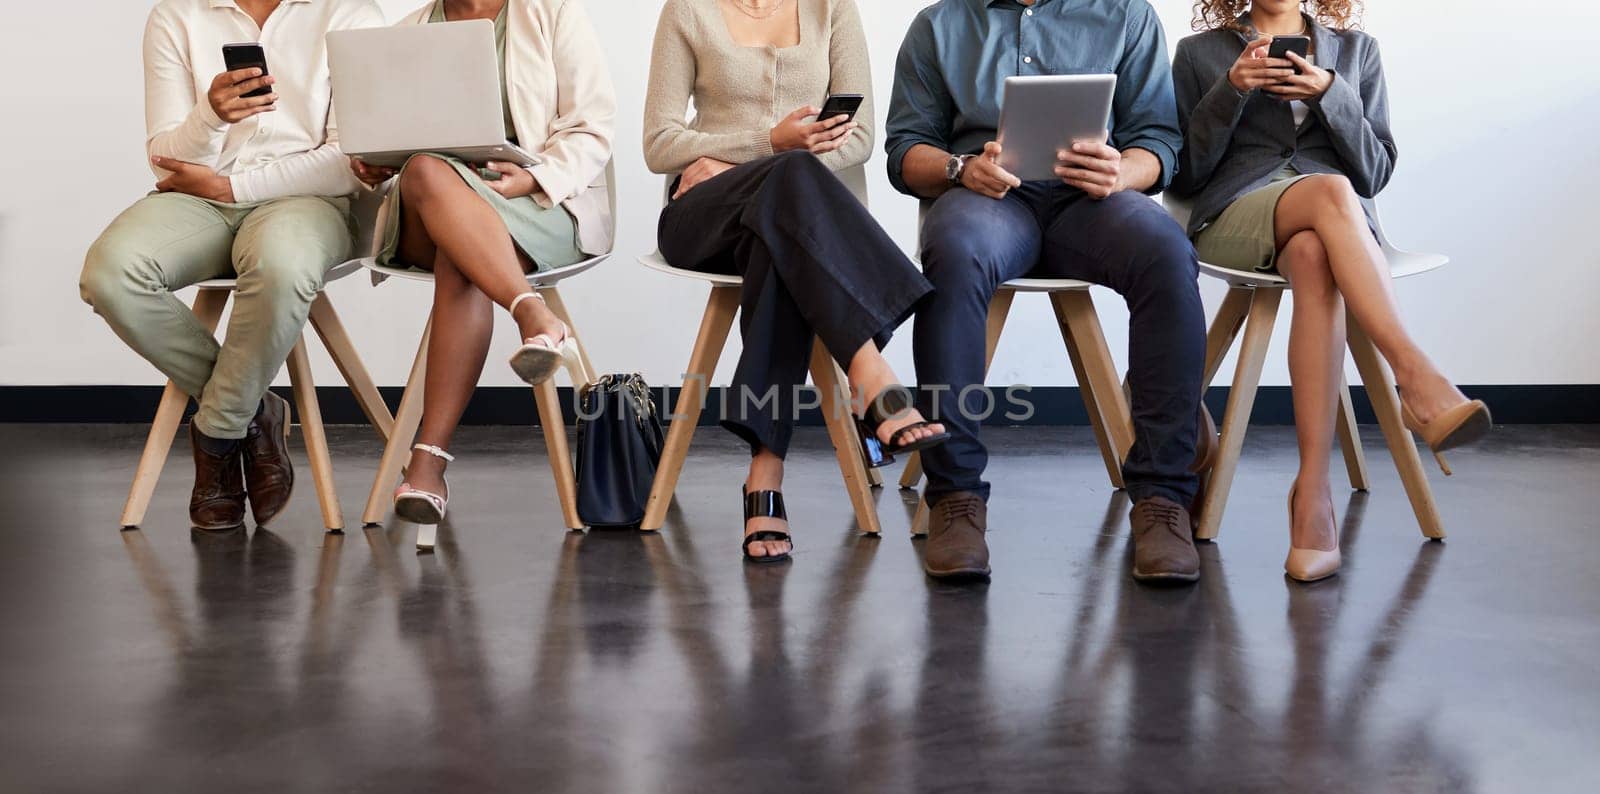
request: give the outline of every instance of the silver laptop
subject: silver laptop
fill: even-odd
[[[470,163],[505,162],[526,166],[539,164],[539,158],[506,141],[498,58],[492,21],[484,20],[336,31],[326,35],[341,150],[373,165],[399,167],[414,153],[427,152],[452,155]]]
[[[1107,134],[1116,84],[1116,75],[1112,74],[1051,76],[1012,76],[1005,80],[998,139],[1003,149],[999,164],[1023,181],[1055,180],[1056,152],[1082,140],[1100,140]]]

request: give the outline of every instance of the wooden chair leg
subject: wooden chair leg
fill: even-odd
[[[1016,294],[1015,290],[1001,287],[992,298],[988,309],[986,329],[985,375],[989,372]],[[900,481],[900,488],[905,489],[913,489],[921,482],[923,471],[920,453],[913,453],[908,459]]]
[[[577,484],[558,392],[553,378],[534,388],[535,398],[552,471],[567,529],[580,530],[586,528],[577,511]]]
[[[136,527],[143,522],[190,397],[169,381],[166,385],[139,461],[119,523],[123,528]],[[204,328],[214,333],[230,294],[229,290],[202,289],[197,293],[193,306],[194,313]]]
[[[392,504],[392,491],[399,481],[420,423],[423,407],[426,362],[431,338],[432,320],[431,315],[423,333],[394,422],[381,459],[362,517],[363,526],[374,526],[382,522]]]
[[[1337,434],[1352,489],[1359,491],[1368,491],[1370,487],[1364,451],[1360,436],[1348,383],[1341,377],[1339,397],[1340,401],[1337,417]]]
[[[1371,340],[1353,317],[1347,317],[1347,334],[1349,346],[1392,455],[1399,475],[1418,521],[1422,534],[1431,539],[1445,538],[1445,531],[1414,440],[1403,422],[1398,395],[1388,369]]]
[[[554,314],[567,325],[571,335],[577,345],[582,372],[569,371],[569,375],[572,379],[575,386],[594,382],[598,374],[590,359],[578,329],[578,325],[573,321],[572,316],[557,288],[553,286],[539,289],[539,293],[543,296],[547,305]]]
[[[810,369],[813,381],[820,394],[823,416],[834,447],[846,490],[854,510],[858,527],[862,532],[873,535],[881,535],[881,527],[872,496],[872,488],[863,459],[859,438],[850,409],[850,395],[842,372],[819,340],[814,344]]]
[[[1092,298],[1087,290],[1069,290],[1051,293],[1052,304],[1079,383],[1091,425],[1094,430],[1111,483],[1117,489],[1123,488],[1122,464],[1133,442],[1131,412],[1125,400]]]
[[[1228,351],[1232,347],[1239,332],[1244,324],[1251,305],[1253,288],[1236,286],[1230,288],[1208,330],[1204,373],[1202,383],[1202,389],[1209,388]]]
[[[1222,425],[1218,459],[1210,477],[1195,537],[1202,540],[1211,540],[1217,537],[1244,441],[1283,291],[1277,288],[1263,289],[1258,287],[1251,299],[1237,366]]]
[[[712,288],[685,376],[684,385],[672,416],[658,469],[646,507],[646,513],[640,527],[642,531],[658,531],[662,528],[698,422],[709,386],[733,321],[737,314],[741,292],[739,287],[724,286]]]
[[[310,322],[351,390],[360,408],[385,443],[393,431],[394,419],[337,314],[325,294],[319,294],[311,306]]]
[[[302,433],[326,530],[337,533],[343,530],[343,521],[336,490],[331,463],[331,458],[304,338],[302,337],[291,351],[286,362],[299,415]]]

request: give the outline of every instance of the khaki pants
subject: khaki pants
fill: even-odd
[[[243,439],[264,393],[298,340],[327,271],[349,257],[353,244],[346,198],[293,197],[252,204],[222,204],[176,193],[149,194],[120,215],[90,248],[80,280],[81,295],[126,343],[200,403],[193,421],[201,432],[214,438]],[[196,283],[215,278],[237,278],[234,304],[224,340],[220,345],[173,292]]]

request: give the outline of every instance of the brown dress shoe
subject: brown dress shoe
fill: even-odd
[[[929,532],[924,545],[924,568],[928,575],[937,578],[972,577],[986,577],[990,575],[989,554],[985,539],[987,528],[986,505],[981,497],[971,492],[959,492],[946,495],[932,510]]]
[[[1179,503],[1162,497],[1150,497],[1139,502],[1131,511],[1132,534],[1135,544],[1133,577],[1140,582],[1196,582],[1199,577],[1198,555],[1193,542],[1190,515]]]
[[[235,443],[228,447],[229,451],[221,454],[210,451],[227,444],[204,436],[191,422],[191,442],[195,464],[195,481],[189,508],[193,527],[204,531],[220,531],[237,529],[243,525],[245,506],[245,490],[243,485],[241,444]]]
[[[263,399],[261,408],[249,428],[243,447],[244,477],[253,514],[258,525],[265,525],[281,513],[289,502],[294,484],[294,471],[289,454],[288,439],[290,428],[289,404],[282,398],[268,392]]]

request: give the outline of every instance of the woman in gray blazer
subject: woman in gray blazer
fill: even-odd
[[[1189,232],[1203,261],[1240,270],[1280,273],[1291,282],[1294,307],[1289,359],[1301,463],[1289,500],[1291,548],[1285,568],[1292,578],[1309,582],[1335,574],[1341,564],[1329,480],[1329,464],[1343,359],[1345,302],[1392,367],[1401,392],[1406,422],[1436,453],[1480,439],[1492,424],[1484,403],[1466,398],[1420,349],[1401,323],[1384,256],[1372,232],[1365,200],[1377,195],[1392,175],[1397,151],[1389,127],[1385,80],[1375,39],[1351,27],[1358,22],[1352,0],[1200,0],[1194,26],[1202,31],[1179,42],[1173,76],[1186,143],[1171,192],[1194,202]],[[1309,35],[1310,57],[1268,58],[1273,35]]]

